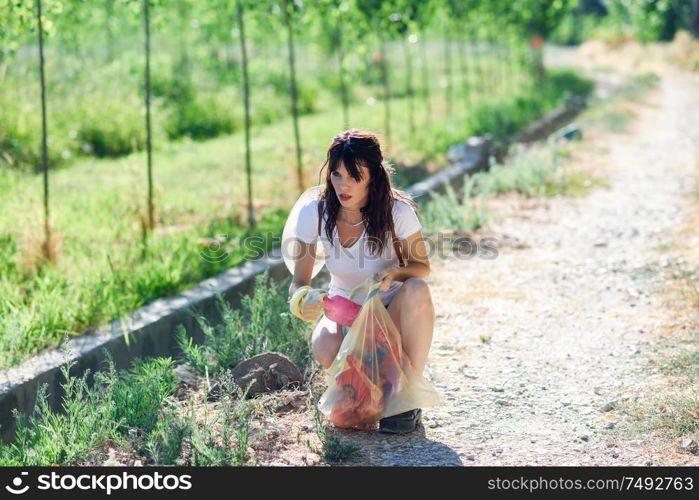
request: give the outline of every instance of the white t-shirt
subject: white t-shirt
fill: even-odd
[[[333,246],[331,246],[326,234],[325,225],[327,214],[321,229],[321,240],[325,250],[326,266],[331,276],[329,291],[329,296],[340,295],[344,297],[349,297],[351,290],[365,281],[368,277],[399,264],[392,241],[389,241],[381,255],[371,254],[368,245],[366,227],[358,240],[349,248],[342,247],[339,240],[337,226],[333,229]],[[403,240],[422,228],[414,209],[406,202],[394,197],[393,215],[395,234],[399,240]],[[295,230],[296,237],[306,243],[316,243],[318,236],[318,200],[312,199],[300,209]],[[397,287],[401,286],[401,282],[394,282],[387,292],[378,292],[382,295],[390,295]]]

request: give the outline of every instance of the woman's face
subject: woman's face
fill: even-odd
[[[365,206],[368,202],[368,186],[370,179],[370,172],[368,168],[358,164],[363,179],[359,182],[350,176],[341,160],[337,168],[330,174],[333,187],[342,207],[351,210],[357,210]],[[349,198],[342,196],[347,194]]]

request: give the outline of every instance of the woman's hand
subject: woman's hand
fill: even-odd
[[[328,293],[322,289],[312,289],[303,297],[300,307],[302,317],[305,321],[312,322],[316,320],[321,312],[324,310],[324,304],[323,299]]]
[[[379,291],[384,292],[388,290],[391,286],[395,278],[395,273],[399,268],[393,267],[388,269],[381,273],[375,273],[375,281],[383,281],[382,285],[380,286]]]

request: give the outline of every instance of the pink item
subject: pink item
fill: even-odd
[[[342,325],[351,326],[360,311],[362,306],[340,295],[336,295],[332,297],[327,296],[323,298],[324,306],[324,313],[326,317]]]

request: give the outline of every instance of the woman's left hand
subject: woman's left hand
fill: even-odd
[[[397,268],[389,268],[383,272],[375,274],[375,281],[383,281],[382,285],[380,286],[379,291],[384,292],[388,290],[391,286],[395,278],[395,273],[397,270]]]

